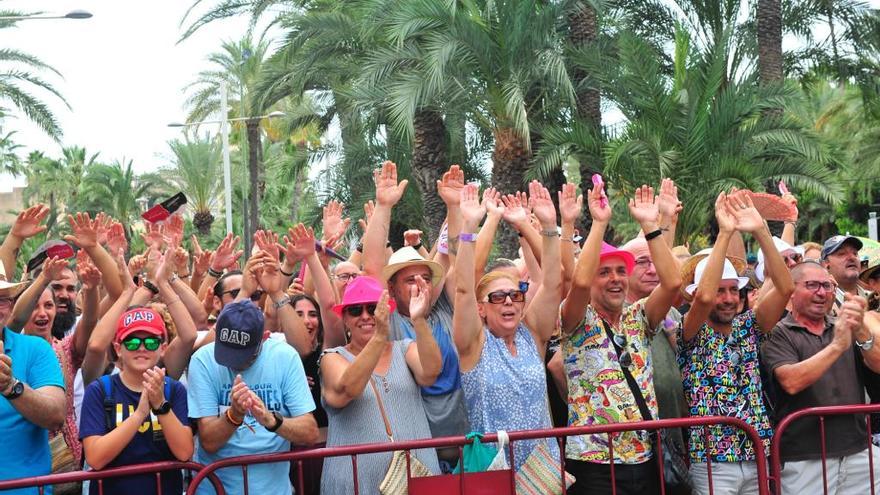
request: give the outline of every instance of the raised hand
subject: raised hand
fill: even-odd
[[[833,340],[831,345],[837,346],[838,349],[845,352],[852,348],[852,341],[854,334],[862,327],[865,308],[865,299],[845,293],[844,297],[844,301],[838,312],[838,317],[835,323]]]
[[[423,319],[427,317],[431,307],[431,288],[426,281],[417,276],[416,283],[410,287],[410,300],[409,304],[410,310],[410,319]]]
[[[169,249],[170,254],[173,258],[173,267],[176,274],[189,274],[189,254],[183,246],[178,246],[172,251]]]
[[[279,269],[280,263],[278,259],[267,252],[263,251],[256,256],[258,265],[258,269],[254,272],[259,286],[268,294],[275,294],[284,291],[284,282],[286,278]]]
[[[376,204],[391,207],[398,203],[404,193],[409,180],[403,180],[398,183],[397,167],[392,161],[385,161],[380,169],[374,170],[374,178],[376,189]]]
[[[656,198],[652,186],[643,185],[635,190],[634,196],[629,202],[629,210],[632,217],[642,226],[643,230],[646,228],[654,228],[659,220],[659,209]]]
[[[101,281],[101,273],[92,262],[89,256],[84,250],[80,250],[77,254],[76,262],[76,266],[78,277],[82,284],[84,289],[89,290],[97,288]]]
[[[377,338],[387,341],[389,338],[389,318],[390,312],[388,304],[389,296],[387,290],[383,290],[377,305],[374,317],[376,324],[376,329],[372,338]]]
[[[509,224],[515,226],[520,226],[528,224],[530,213],[527,206],[528,204],[527,195],[521,191],[516,193],[504,195],[501,198],[505,208],[503,216],[503,220]]]
[[[719,231],[723,232],[730,233],[736,230],[736,218],[733,214],[732,209],[728,203],[728,198],[725,192],[721,192],[716,199],[715,206],[715,213],[717,222],[719,227]]]
[[[175,247],[180,245],[184,236],[184,221],[181,214],[174,214],[164,223],[164,234],[170,244]]]
[[[447,206],[455,206],[459,204],[460,192],[464,185],[464,173],[458,165],[452,165],[447,172],[444,173],[441,179],[436,182],[437,191],[441,198]]]
[[[165,243],[165,237],[162,231],[162,227],[158,224],[150,222],[145,222],[145,232],[141,233],[141,236],[147,246],[152,248],[158,251],[162,251]]]
[[[559,208],[561,219],[563,224],[573,224],[581,214],[583,207],[583,196],[578,193],[578,189],[576,185],[571,183],[566,183],[558,193]]]
[[[165,402],[166,398],[164,394],[164,389],[165,369],[156,366],[143,372],[143,394],[147,395],[148,400],[151,408],[156,409],[160,407]]]
[[[155,273],[155,282],[167,282],[175,270],[175,258],[174,251],[170,248],[166,250],[163,256],[157,260],[157,267]]]
[[[53,281],[63,279],[63,272],[67,267],[67,260],[62,258],[54,257],[45,260],[42,266],[42,273],[47,280]]]
[[[469,233],[474,232],[479,226],[485,215],[485,207],[480,201],[478,187],[474,184],[467,184],[459,192],[460,199],[459,206],[463,221],[463,228]]]
[[[106,245],[107,243],[109,232],[115,222],[110,216],[100,211],[96,216],[95,220],[96,224],[97,238],[98,245]]]
[[[601,187],[595,186],[589,190],[588,197],[588,208],[594,223],[597,222],[606,224],[610,222],[612,215],[612,209],[604,190],[604,185]]]
[[[302,281],[300,278],[294,278],[289,285],[287,290],[287,294],[292,297],[296,295],[302,294],[304,293],[304,289]]]
[[[122,285],[124,289],[136,289],[137,287],[133,280],[132,273],[139,273],[142,267],[131,270],[129,265],[125,261],[125,252],[122,248],[116,251],[111,253],[116,263]],[[132,257],[132,260],[128,263],[132,263],[136,257]]]
[[[660,213],[664,218],[671,219],[677,217],[682,208],[682,203],[679,201],[677,187],[672,179],[665,178],[661,180],[660,192],[658,196],[657,203]]]
[[[9,234],[21,240],[24,240],[35,236],[47,230],[47,227],[42,224],[49,212],[49,208],[42,204],[38,204],[24,210],[18,214]]]
[[[781,199],[792,207],[796,215],[796,219],[799,213],[797,209],[798,201],[794,195],[786,189],[785,192],[781,195]],[[782,183],[783,188],[785,183]]]
[[[344,235],[350,224],[350,218],[343,219],[344,204],[335,200],[331,200],[323,209],[323,215],[322,222],[323,226],[322,237],[326,240],[338,235]]]
[[[370,221],[375,210],[375,202],[371,200],[367,202],[363,205],[364,213],[364,217],[358,220],[359,225],[364,233],[366,233],[367,227]]]
[[[210,268],[217,272],[221,272],[225,269],[234,266],[235,264],[243,254],[243,250],[237,250],[240,238],[229,233],[221,242],[214,253]]]
[[[529,204],[533,213],[544,229],[556,229],[556,211],[549,192],[546,188],[537,181],[534,180],[529,183]]]
[[[421,244],[422,231],[415,229],[411,229],[404,232],[403,236],[404,240],[404,246],[416,246]]]
[[[64,240],[75,244],[80,248],[87,249],[98,245],[97,220],[91,220],[88,213],[76,213],[76,216],[68,215],[68,219],[72,229],[73,234],[63,236]]]
[[[124,227],[118,222],[114,222],[109,228],[106,235],[106,244],[109,253],[116,253],[121,249],[126,252],[128,248],[128,241],[126,240]]]
[[[762,216],[754,206],[749,196],[746,191],[739,191],[727,196],[727,202],[736,221],[736,231],[752,233],[767,227]]]
[[[502,217],[505,211],[505,207],[501,199],[501,195],[493,186],[484,190],[482,204],[486,210],[488,215],[497,218]]]
[[[285,250],[285,256],[293,263],[304,259],[316,252],[315,238],[313,229],[300,223],[288,230],[288,235],[284,237],[285,244],[282,246]]]
[[[277,259],[280,258],[280,252],[278,242],[278,235],[274,232],[266,230],[257,230],[254,234],[254,241],[259,250],[267,252]]]

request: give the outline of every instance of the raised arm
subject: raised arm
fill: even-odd
[[[555,332],[561,295],[562,276],[560,258],[560,242],[556,222],[556,212],[549,191],[535,180],[529,184],[529,193],[532,210],[540,222],[542,243],[542,274],[541,285],[525,312],[524,320],[536,341],[539,352],[543,357],[546,344]]]
[[[87,252],[92,261],[101,273],[103,283],[108,295],[112,298],[117,298],[122,291],[122,287],[114,260],[98,242],[98,226],[103,219],[91,220],[88,213],[78,213],[74,216],[68,214],[68,218],[73,234],[64,236],[64,240],[75,244]]]
[[[694,295],[690,310],[685,315],[682,326],[684,340],[689,341],[695,337],[701,327],[706,321],[714,305],[722,274],[728,246],[736,228],[736,219],[727,200],[727,195],[723,192],[716,198],[715,208],[716,218],[720,230],[706,266]]]
[[[798,203],[796,197],[792,194],[786,190],[782,195],[782,200],[786,202],[792,206],[795,213],[795,218],[791,220],[786,220],[784,223],[781,239],[792,246],[796,246],[796,229],[798,217],[798,209],[797,207]],[[780,188],[784,187],[784,183],[780,183]]]
[[[489,188],[484,191],[482,204],[486,208],[487,214],[486,219],[479,231],[474,251],[474,278],[477,279],[485,273],[485,269],[492,247],[497,230],[504,213],[505,209],[504,205],[501,201],[501,195],[497,192],[495,188]]]
[[[177,337],[170,342],[164,354],[163,360],[168,376],[178,380],[188,365],[193,351],[193,347],[197,336],[196,326],[189,312],[181,299],[174,290],[169,280],[173,271],[174,259],[174,251],[176,247],[170,246],[163,257],[156,274],[155,283],[159,291],[160,300],[164,303],[177,329]]]
[[[16,332],[21,332],[31,315],[42,294],[52,281],[62,279],[63,270],[67,267],[67,260],[53,257],[44,261],[42,268],[39,274],[27,289],[18,297],[12,311],[12,315],[9,321],[8,328]]]
[[[77,267],[78,277],[82,284],[83,303],[82,308],[82,314],[76,326],[73,339],[73,360],[79,362],[86,354],[89,339],[98,321],[99,302],[99,285],[101,281],[101,273],[90,261],[84,250],[79,252],[77,258]]]
[[[376,329],[373,335],[367,344],[351,363],[339,354],[329,353],[323,356],[320,363],[322,380],[322,395],[327,404],[336,408],[343,408],[362,394],[378,362],[389,343],[388,308],[388,292],[383,290],[383,294],[378,303],[375,315]]]
[[[562,271],[563,291],[570,285],[573,276],[575,263],[574,254],[574,245],[575,223],[581,214],[583,206],[583,198],[581,194],[578,194],[578,189],[576,185],[572,183],[566,183],[558,193],[558,200],[561,219],[561,238],[560,251]]]
[[[592,224],[587,239],[576,264],[570,288],[561,306],[562,334],[570,334],[583,319],[586,309],[590,302],[590,288],[598,270],[603,238],[612,214],[610,205],[604,195],[604,191],[600,187],[595,187],[588,193],[588,205],[592,218]]]
[[[415,285],[410,288],[410,316],[416,336],[416,342],[406,351],[406,361],[418,385],[426,387],[434,384],[441,371],[442,365],[442,356],[440,350],[426,319],[432,305],[431,300],[431,288],[425,280],[418,278]],[[387,312],[387,304],[382,311]],[[388,318],[384,314],[382,318]]]
[[[456,259],[455,269],[458,273],[456,278],[453,320],[453,339],[459,354],[462,369],[467,372],[474,367],[478,361],[484,343],[483,324],[479,315],[475,289],[474,251],[475,243],[471,241],[462,241],[459,245],[459,253]],[[478,199],[477,186],[469,184],[462,189],[460,195],[460,210],[463,218],[462,235],[469,236],[476,231],[485,213],[484,207]]]
[[[678,197],[677,187],[672,179],[665,178],[661,180],[660,194],[658,195],[657,202],[660,213],[659,225],[664,240],[670,249],[675,246],[675,237],[679,213],[684,208]]]
[[[307,356],[313,351],[304,322],[289,303],[290,299],[286,294],[287,280],[278,269],[272,269],[279,264],[276,259],[269,259],[266,264],[267,268],[259,274],[258,281],[274,303],[281,328],[289,345],[293,346],[302,357]],[[316,264],[313,269],[323,272],[316,255],[314,231],[300,223],[293,228],[289,229],[289,236],[284,238],[287,248],[287,256],[296,260],[313,257]]]
[[[374,177],[376,189],[376,202],[375,209],[368,224],[363,243],[363,268],[366,275],[381,280],[381,271],[386,262],[385,251],[389,233],[392,209],[400,201],[409,181],[403,180],[398,183],[397,176],[397,167],[393,162],[385,161],[379,170],[374,172]]]
[[[234,265],[243,254],[243,250],[236,249],[240,242],[240,237],[234,237],[230,232],[221,242],[215,251],[210,264],[209,268],[199,289],[198,294],[199,299],[203,300],[208,292],[212,290],[213,286],[222,275],[223,271]]]
[[[531,226],[530,219],[530,213],[528,207],[528,199],[526,194],[522,192],[518,192],[515,194],[508,194],[501,197],[505,207],[503,218],[506,222],[520,234],[525,242],[530,246],[535,257],[540,264],[541,260],[541,235]]]
[[[652,187],[644,185],[635,191],[634,197],[629,201],[629,208],[632,216],[639,224],[646,236],[648,246],[660,283],[651,293],[648,297],[645,304],[645,313],[649,324],[649,328],[653,330],[663,321],[677,296],[681,285],[681,277],[679,268],[669,246],[662,238],[662,232],[659,227],[659,206]]]
[[[3,264],[7,280],[11,281],[15,279],[16,264],[16,260],[20,247],[26,239],[33,237],[47,230],[47,227],[42,224],[49,212],[49,208],[42,204],[38,204],[24,210],[18,214],[9,232],[0,245],[0,260]]]

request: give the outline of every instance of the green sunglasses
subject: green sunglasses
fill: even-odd
[[[147,337],[143,338],[137,337],[130,337],[125,339],[121,342],[127,351],[136,351],[140,348],[142,344],[145,349],[149,351],[156,351],[160,346],[162,342],[162,339],[158,337]]]

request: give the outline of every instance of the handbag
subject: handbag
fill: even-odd
[[[517,495],[561,495],[563,492],[561,471],[559,461],[552,456],[545,442],[540,442],[532,451],[515,476]],[[565,489],[569,488],[576,480],[570,473],[564,471],[565,483]]]
[[[60,474],[78,471],[79,467],[74,458],[73,451],[68,445],[60,430],[49,441],[52,465],[51,474]],[[57,495],[79,494],[81,491],[81,482],[69,482],[67,483],[53,485],[53,492]]]
[[[473,441],[464,446],[461,458],[451,474],[461,474],[462,464],[464,464],[464,472],[469,473],[482,472],[486,471],[497,455],[497,451],[491,447],[481,442],[482,434],[477,432],[471,432],[466,435],[466,438]]]
[[[384,477],[379,486],[379,490],[382,495],[408,495],[408,478],[415,477],[431,476],[432,472],[416,457],[410,454],[408,463],[406,452],[399,450],[393,452],[391,461]],[[390,442],[394,442],[390,423],[385,411],[382,399],[371,377],[370,384],[373,389],[384,424],[387,436]]]
[[[690,485],[688,470],[684,454],[675,443],[663,430],[659,430],[658,435],[660,439],[659,443],[662,444],[663,476],[667,490],[682,491],[689,491]],[[644,420],[650,421],[654,419],[652,415],[641,390],[628,368],[624,366],[620,366],[623,374]],[[615,350],[619,359],[621,355],[621,349],[614,340],[610,325],[603,318],[602,322],[607,336]],[[652,435],[652,451],[655,459],[659,458],[657,437]]]

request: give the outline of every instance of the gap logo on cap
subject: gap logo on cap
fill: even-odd
[[[132,311],[126,314],[123,323],[123,325],[127,327],[136,322],[144,321],[147,322],[153,322],[155,315],[153,311],[148,311]]]
[[[219,330],[218,338],[221,342],[232,345],[236,345],[242,347],[248,347],[251,340],[251,336],[248,332],[225,328]]]

